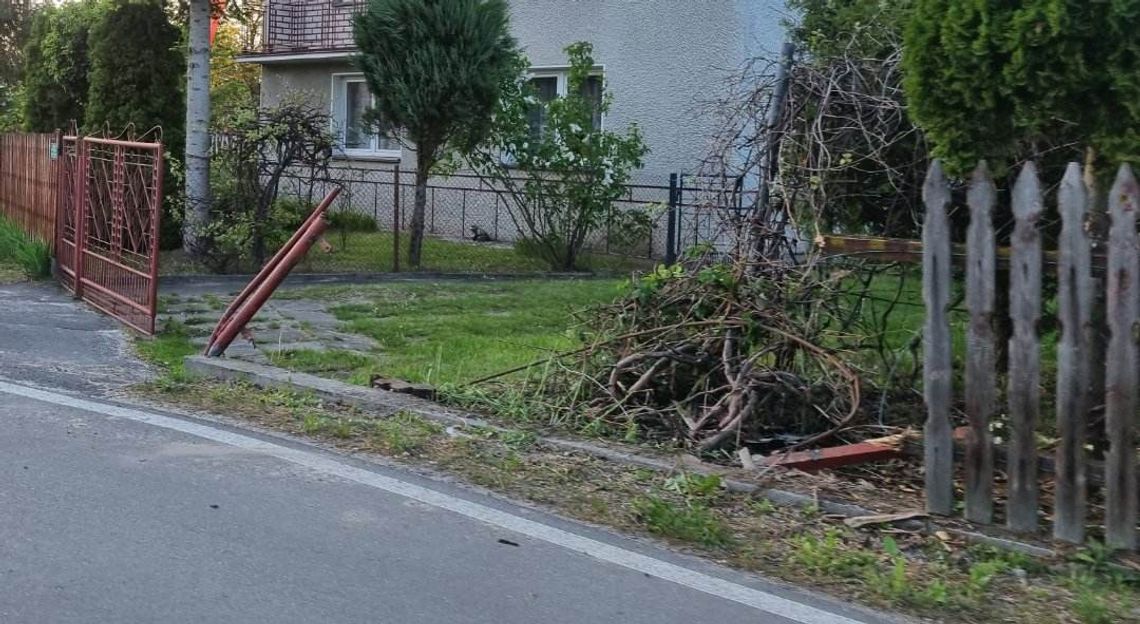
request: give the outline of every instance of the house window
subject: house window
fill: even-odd
[[[332,111],[333,133],[343,154],[349,156],[399,159],[401,154],[400,145],[392,135],[378,132],[366,122],[366,112],[374,106],[374,99],[364,78],[358,74],[343,74],[333,76]]]
[[[530,84],[534,90],[536,96],[543,105],[537,105],[532,108],[530,115],[530,123],[532,135],[536,137],[541,137],[547,125],[545,104],[558,97],[563,97],[567,95],[569,88],[569,70],[531,70]],[[603,125],[601,106],[603,79],[600,72],[588,77],[586,81],[582,86],[582,94],[595,103],[595,111],[593,119],[593,127],[600,130]]]

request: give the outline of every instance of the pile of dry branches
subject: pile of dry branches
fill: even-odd
[[[620,424],[635,423],[643,432],[683,440],[702,453],[728,446],[738,446],[776,435],[791,435],[799,439],[797,447],[816,443],[848,426],[856,416],[860,401],[859,375],[821,343],[827,340],[812,313],[818,306],[810,273],[787,271],[787,267],[774,265],[764,270],[749,270],[744,263],[693,262],[689,265],[660,270],[639,280],[628,297],[591,313],[596,338],[587,358],[590,383],[582,384],[591,416]]]

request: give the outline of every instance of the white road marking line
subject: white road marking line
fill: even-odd
[[[0,381],[0,392],[43,402],[129,420],[183,433],[230,446],[257,452],[321,472],[401,496],[605,561],[802,624],[862,624],[856,620],[618,547],[435,490],[348,465],[317,453],[296,449],[202,424],[128,408],[96,402]]]

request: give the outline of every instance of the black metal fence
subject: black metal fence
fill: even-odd
[[[641,211],[649,217],[650,228],[633,236],[626,228],[605,226],[588,241],[587,248],[591,253],[635,258],[672,261],[686,248],[700,244],[727,245],[742,207],[744,194],[729,187],[711,192],[709,183],[688,175],[674,174],[663,180],[643,180],[627,185],[621,197],[613,206],[615,216],[622,211]],[[428,236],[451,241],[471,241],[484,232],[492,242],[514,243],[527,236],[512,217],[511,200],[508,192],[486,179],[468,172],[432,178],[427,189],[425,231]],[[282,180],[281,195],[319,200],[334,184],[344,188],[334,212],[347,212],[371,217],[382,231],[407,231],[414,202],[414,172],[389,164],[370,164],[370,166],[338,166],[330,168],[327,176],[315,182],[308,176],[289,176]]]

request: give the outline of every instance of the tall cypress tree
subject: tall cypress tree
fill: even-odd
[[[185,142],[185,102],[184,93],[186,65],[180,29],[170,22],[161,0],[111,0],[90,31],[90,86],[84,127],[90,133],[101,133],[105,127],[114,135],[131,123],[140,134],[161,125],[167,161],[182,159]],[[165,250],[181,245],[179,188],[182,182],[174,175],[164,177],[164,210],[160,244]]]
[[[48,5],[39,10],[33,19],[27,45],[25,49],[24,86],[22,104],[25,130],[45,132],[67,127],[72,120],[83,123],[89,87],[88,77],[89,69],[88,41],[91,25],[98,14],[98,4],[92,0],[85,0],[55,7]]]
[[[371,0],[354,21],[354,37],[361,54],[355,59],[376,99],[375,111],[382,125],[402,130],[415,145],[417,159],[415,200],[409,256],[410,265],[419,266],[423,242],[427,183],[432,169],[448,155],[469,153],[490,131],[492,116],[505,78],[516,70],[517,44],[509,32],[509,10],[506,0]]]
[[[185,60],[181,45],[181,30],[170,22],[161,0],[112,0],[93,25],[90,35],[90,86],[84,126],[88,131],[99,132],[107,125],[114,134],[132,122],[139,133],[144,132],[155,126],[162,126],[165,146],[169,154],[182,155],[184,141],[185,106],[184,95]]]

